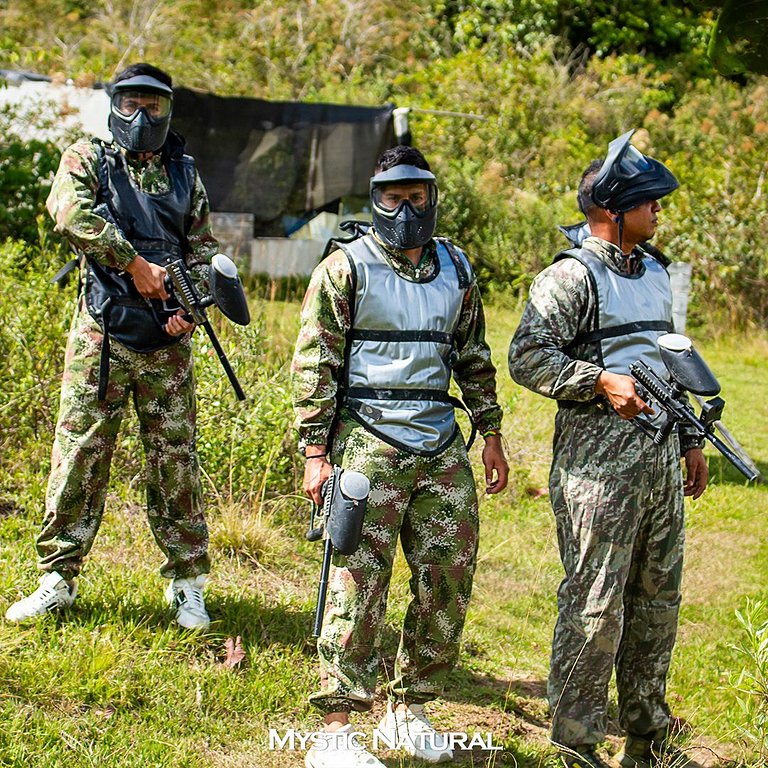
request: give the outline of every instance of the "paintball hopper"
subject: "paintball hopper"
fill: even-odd
[[[345,556],[353,555],[359,546],[368,495],[370,490],[370,480],[363,474],[353,470],[343,470],[335,465],[331,474],[322,489],[323,504],[321,511],[313,504],[309,530],[306,535],[308,541],[317,541],[324,537],[324,550],[312,636],[316,638],[320,636],[325,608],[332,556],[334,551]],[[314,527],[316,516],[322,516],[322,526]]]
[[[721,388],[716,378],[700,354],[693,347],[691,340],[685,335],[670,333],[659,337],[657,341],[661,357],[673,380],[683,389],[694,394],[706,397],[710,397],[719,394]]]
[[[250,323],[250,315],[244,291],[237,272],[237,267],[231,259],[222,253],[213,256],[209,269],[210,296],[207,305],[215,304],[228,319],[237,324],[245,326]]]
[[[322,513],[325,532],[335,550],[344,555],[351,555],[356,551],[359,545],[368,494],[370,490],[370,480],[363,474],[353,470],[343,470],[334,466],[334,471],[323,487],[323,504]],[[323,534],[323,528],[311,528],[307,536],[307,540],[314,541],[320,539]]]
[[[687,337],[679,334],[663,334],[657,340],[660,355],[669,375],[663,377],[640,359],[630,365],[630,373],[635,378],[638,394],[652,405],[659,418],[651,420],[642,413],[632,419],[633,424],[651,438],[655,445],[660,446],[682,423],[690,434],[709,441],[724,457],[750,481],[757,479],[761,475],[754,463],[722,425],[721,418],[725,403],[719,395],[720,386],[713,373]],[[691,393],[702,405],[701,415],[697,416],[686,397],[686,393]],[[716,427],[729,442],[724,442],[715,432]]]
[[[356,551],[359,545],[368,494],[370,490],[370,483],[367,477],[358,471],[348,470],[341,473],[336,488],[337,492],[333,494],[330,513],[327,522],[327,532],[335,549],[341,554],[350,555]]]

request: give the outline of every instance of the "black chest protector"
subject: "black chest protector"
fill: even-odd
[[[188,254],[189,248],[186,236],[190,223],[190,214],[195,175],[194,160],[178,149],[165,159],[170,189],[166,194],[149,194],[138,189],[131,180],[124,155],[112,147],[96,142],[99,158],[98,170],[100,185],[94,212],[117,226],[138,253],[148,261],[163,266]],[[104,331],[129,349],[138,352],[150,352],[177,343],[181,337],[166,334],[162,327],[180,307],[173,299],[166,301],[144,299],[136,289],[129,273],[103,265],[88,257],[85,296],[87,309]]]

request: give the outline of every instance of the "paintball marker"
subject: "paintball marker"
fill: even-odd
[[[714,375],[688,338],[682,335],[670,333],[660,336],[657,341],[662,359],[668,373],[668,378],[663,378],[641,360],[630,365],[630,371],[638,385],[638,394],[645,399],[650,398],[652,407],[657,406],[661,412],[659,420],[640,415],[632,419],[633,423],[652,439],[655,445],[661,445],[680,423],[692,428],[697,436],[709,440],[726,459],[751,481],[758,477],[759,473],[749,458],[739,456],[715,434],[714,429],[722,414],[725,403],[719,396],[720,386]],[[702,402],[702,414],[698,417],[685,398],[686,393],[712,398]]]
[[[209,321],[206,312],[206,307],[215,304],[228,319],[240,325],[249,325],[250,315],[242,285],[239,280],[234,262],[223,254],[216,254],[211,261],[208,278],[210,289],[209,296],[200,296],[192,280],[185,262],[181,259],[168,263],[165,268],[169,278],[171,291],[189,315],[185,319],[204,328],[233,387],[237,397],[241,401],[245,399],[244,393]]]
[[[354,554],[359,546],[367,499],[370,489],[370,483],[367,477],[359,472],[334,466],[333,471],[324,485],[322,490],[323,502],[321,509],[313,503],[309,530],[306,535],[307,540],[316,541],[325,538],[324,551],[312,636],[316,638],[320,636],[325,608],[330,567],[333,551],[346,555]],[[315,528],[316,518],[321,517],[321,525]]]

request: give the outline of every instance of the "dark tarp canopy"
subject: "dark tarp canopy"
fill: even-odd
[[[221,97],[175,87],[172,126],[186,138],[188,152],[194,156],[210,198],[213,210],[255,214],[256,235],[285,235],[287,229],[282,218],[305,219],[313,212],[325,209],[335,210],[341,197],[368,195],[368,186],[378,154],[395,143],[392,115],[394,104],[378,108],[294,102],[273,102],[248,98]]]

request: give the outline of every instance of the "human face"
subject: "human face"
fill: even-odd
[[[138,110],[143,108],[151,119],[161,119],[167,117],[171,109],[171,98],[157,93],[125,90],[116,92],[112,100],[114,109],[121,115],[128,118],[132,117]]]
[[[402,201],[408,201],[418,213],[425,211],[429,204],[429,193],[426,183],[396,183],[386,185],[380,189],[375,191],[377,205],[388,211],[394,211]]]
[[[655,233],[657,226],[657,214],[662,208],[661,204],[656,200],[649,200],[624,213],[624,222],[623,229],[625,241],[641,242],[652,238]]]

